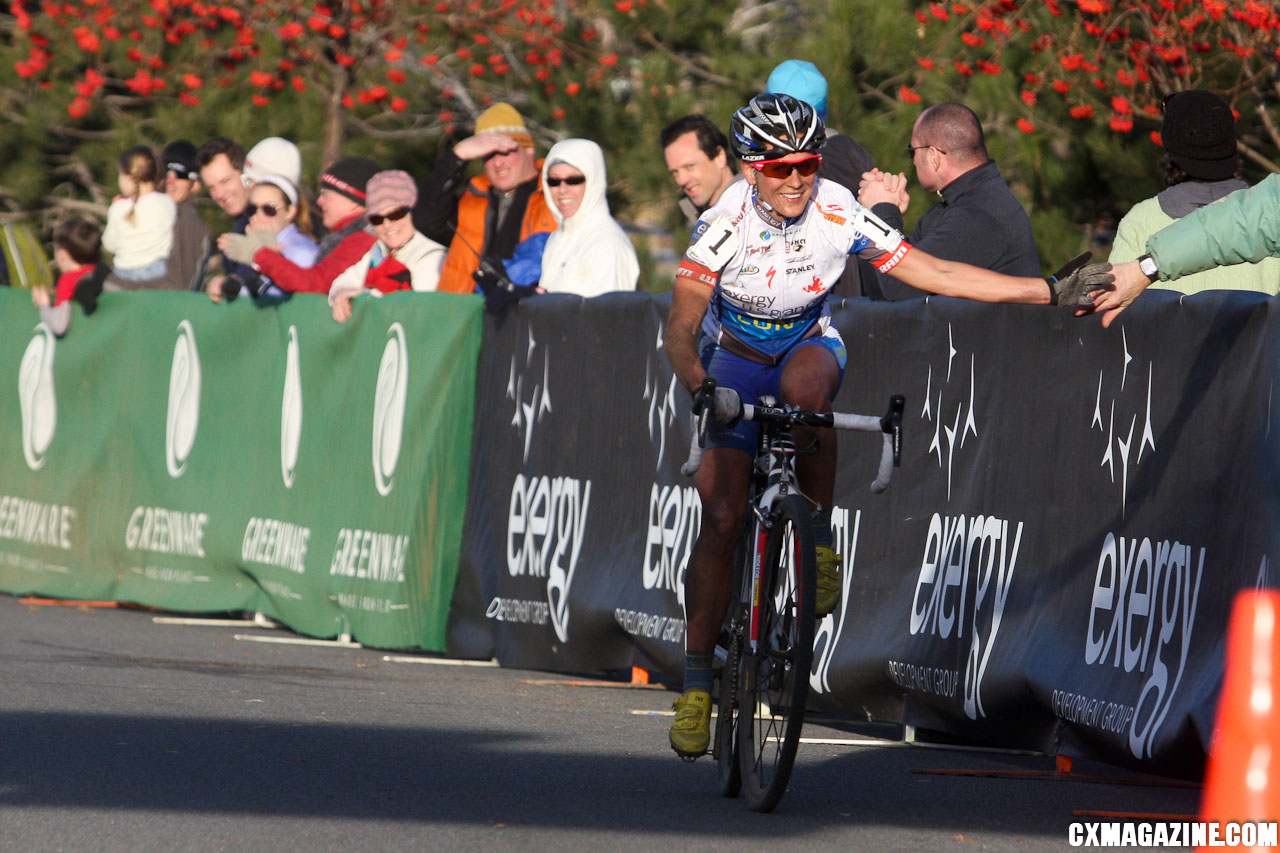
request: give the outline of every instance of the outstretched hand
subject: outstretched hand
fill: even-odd
[[[1089,313],[1094,309],[1095,293],[1111,289],[1113,281],[1110,263],[1087,263],[1091,256],[1091,252],[1085,252],[1072,259],[1054,274],[1046,280],[1051,293],[1050,304],[1076,308],[1077,317]]]
[[[1146,274],[1141,271],[1138,260],[1115,265],[1112,269],[1114,284],[1112,289],[1094,302],[1094,310],[1103,312],[1102,327],[1109,327],[1121,311],[1128,307],[1151,283]]]

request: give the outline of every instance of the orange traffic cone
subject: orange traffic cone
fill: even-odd
[[[1280,645],[1280,592],[1247,590],[1237,596],[1230,619],[1224,679],[1208,762],[1201,813],[1203,821],[1224,825],[1229,822],[1252,821],[1275,821],[1280,819],[1280,740]]]

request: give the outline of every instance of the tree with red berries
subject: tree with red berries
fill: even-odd
[[[1190,88],[1208,88],[1227,98],[1237,113],[1241,150],[1255,175],[1280,170],[1280,130],[1275,119],[1280,97],[1275,68],[1280,55],[1280,18],[1274,4],[1248,0],[991,0],[981,3],[932,1],[908,13],[919,37],[912,70],[900,82],[896,96],[905,104],[942,99],[974,100],[1001,117],[995,124],[1010,149],[1051,151],[1060,162],[1082,164],[1094,187],[1093,198],[1101,207],[1110,189],[1121,212],[1130,202],[1151,195],[1158,176],[1153,164],[1159,152],[1162,97],[1170,92]],[[1070,168],[1040,160],[1036,164],[1057,173]],[[1062,185],[1050,180],[1040,190],[1059,193]],[[1076,221],[1086,221],[1090,211],[1077,208]]]
[[[25,141],[53,155],[52,170],[101,203],[107,194],[88,174],[110,185],[115,152],[140,138],[157,144],[181,136],[199,143],[211,135],[233,135],[249,144],[271,133],[297,140],[313,172],[340,155],[349,139],[368,149],[385,141],[399,152],[436,140],[455,123],[465,123],[493,100],[510,100],[536,123],[556,120],[596,70],[615,60],[574,0],[338,0],[315,3],[284,0],[209,2],[186,0],[73,0],[65,2],[17,0],[11,4],[4,41],[5,64],[0,73],[0,100],[8,122],[31,130]],[[27,180],[6,180],[0,191],[28,205],[40,181],[33,175]],[[89,152],[87,142],[109,143]]]

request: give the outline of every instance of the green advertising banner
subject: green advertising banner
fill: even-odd
[[[269,309],[246,300],[215,306],[200,294],[157,292],[105,295],[92,317],[74,307],[71,329],[59,340],[42,325],[27,293],[0,288],[0,549],[0,590],[10,593],[127,601],[181,611],[259,611],[305,634],[325,638],[347,633],[369,645],[443,650],[466,506],[476,368],[482,329],[480,298],[408,293],[361,299],[347,324],[335,324],[324,298],[304,295]]]

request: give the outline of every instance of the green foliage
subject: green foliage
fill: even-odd
[[[688,112],[703,112],[723,126],[784,58],[813,60],[830,81],[829,123],[865,146],[881,169],[907,172],[914,186],[909,227],[933,200],[918,189],[903,147],[923,106],[958,99],[979,113],[991,152],[1031,217],[1046,270],[1083,245],[1105,238],[1105,223],[1159,189],[1158,148],[1149,137],[1160,117],[1149,112],[1164,89],[1200,85],[1221,89],[1241,112],[1241,134],[1260,169],[1277,148],[1264,123],[1278,94],[1265,72],[1275,52],[1276,13],[1250,0],[1170,0],[1152,10],[1128,0],[998,0],[981,5],[914,1],[906,6],[869,0],[734,0],[726,4],[673,0],[477,0],[462,4],[412,0],[316,4],[285,0],[233,0],[213,7],[182,0],[117,0],[106,17],[101,3],[84,1],[39,8],[18,1],[0,19],[0,105],[8,125],[0,140],[0,199],[7,208],[57,216],[68,207],[102,211],[114,190],[115,156],[128,144],[225,135],[249,142],[276,134],[298,142],[308,183],[334,154],[334,128],[343,154],[364,154],[424,177],[440,146],[468,129],[476,114],[497,99],[519,107],[542,146],[573,135],[597,139],[607,152],[611,207],[620,219],[673,231],[675,249],[664,240],[641,249],[662,290],[672,254],[688,231],[674,207],[680,193],[666,173],[657,138],[662,127]],[[1067,71],[1076,53],[1099,70]],[[1106,41],[1111,26],[1127,28],[1122,44]],[[1071,110],[1086,105],[1093,115],[1073,118]],[[1065,95],[1052,88],[1058,81],[1071,84]]]

